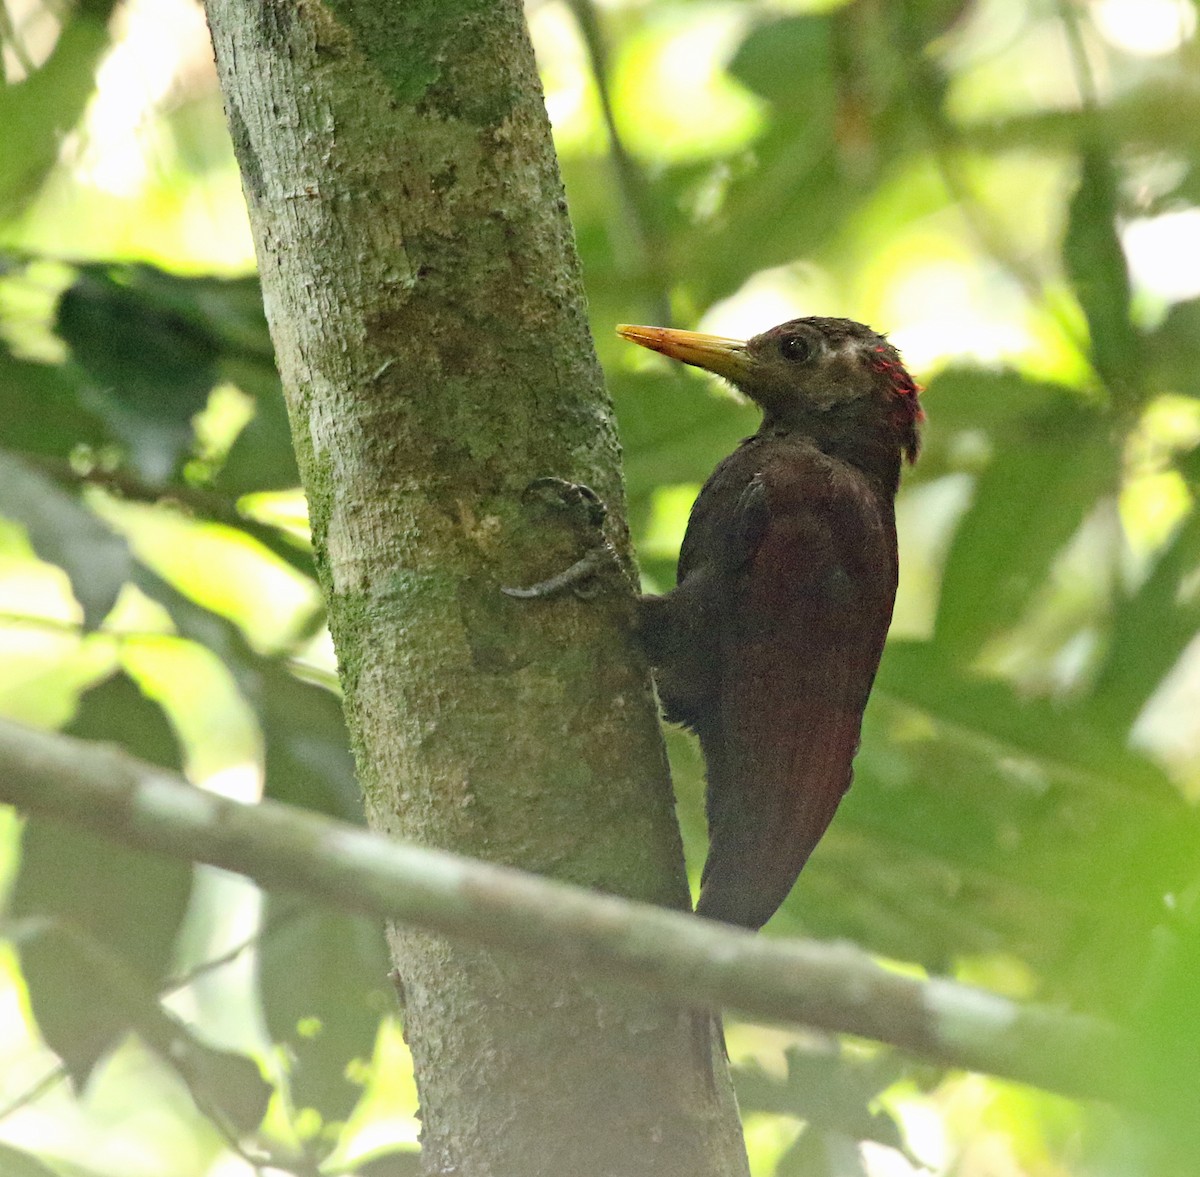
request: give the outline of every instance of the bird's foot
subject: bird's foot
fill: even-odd
[[[618,565],[617,555],[602,532],[607,513],[607,505],[590,487],[555,477],[548,476],[536,479],[526,487],[523,497],[527,502],[539,501],[556,509],[571,513],[582,528],[593,533],[594,545],[568,568],[546,579],[529,586],[521,587],[502,586],[501,591],[508,596],[519,599],[545,599],[570,591],[584,599],[592,598],[599,590],[601,572]]]

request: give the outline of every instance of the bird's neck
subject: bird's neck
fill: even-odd
[[[783,423],[768,416],[764,419],[758,437],[802,437],[830,457],[854,467],[861,472],[880,493],[890,499],[894,497],[899,486],[902,461],[901,448],[890,432],[858,428],[839,430],[827,429],[824,422],[799,426]]]

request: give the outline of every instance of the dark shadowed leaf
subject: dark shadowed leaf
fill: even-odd
[[[89,404],[127,445],[132,465],[153,484],[167,480],[192,442],[192,418],[204,407],[217,375],[218,343],[204,323],[183,309],[151,298],[139,285],[140,268],[81,266],[78,279],[60,298],[55,327],[86,379]]]
[[[255,1128],[264,1114],[273,1089],[260,1077],[257,1066],[244,1056],[211,1047],[196,1037],[176,1016],[168,1012],[136,971],[89,935],[68,924],[34,917],[14,923],[14,938],[24,961],[30,951],[45,951],[47,961],[53,961],[73,987],[74,1006],[62,1006],[63,1025],[72,1018],[73,1055],[63,1061],[75,1086],[84,1084],[94,1063],[110,1048],[105,1035],[115,1026],[127,1027],[183,1080],[200,1110],[240,1132]],[[90,1057],[84,1050],[90,1041],[93,1047]],[[86,1069],[76,1072],[78,1065],[86,1063]]]
[[[83,609],[85,628],[92,629],[99,625],[115,604],[118,594],[130,576],[132,565],[127,542],[78,500],[29,463],[15,455],[0,451],[0,512],[24,526],[37,556],[62,568],[70,580],[73,593]]]
[[[266,919],[279,929],[263,943],[259,955],[259,990],[271,1038],[288,1045],[292,1054],[291,1091],[295,1106],[317,1108],[326,1124],[344,1120],[363,1092],[360,1085],[347,1080],[347,1067],[354,1059],[370,1060],[381,1015],[388,1006],[387,958],[381,925],[374,921],[309,907],[294,916],[297,900],[272,894],[268,896]]]
[[[658,374],[618,372],[611,379],[611,389],[620,419],[625,453],[625,476],[635,529],[643,525],[653,491],[665,485],[692,482],[701,484],[721,460],[758,427],[759,411],[713,391],[709,382],[668,370]]]
[[[767,1112],[801,1119],[815,1127],[839,1133],[854,1140],[870,1140],[900,1149],[904,1145],[898,1126],[889,1114],[871,1108],[881,1092],[901,1077],[903,1066],[893,1055],[868,1060],[850,1057],[835,1047],[822,1050],[793,1047],[786,1051],[787,1076],[783,1080],[757,1067],[735,1067],[734,1078],[740,1109],[745,1112]]]
[[[251,699],[259,715],[266,744],[266,796],[361,824],[363,820],[360,790],[357,783],[340,697],[325,688],[303,681],[277,664],[264,667],[259,677],[260,688]]]
[[[97,1063],[112,1050],[132,1028],[148,1026],[160,1018],[161,1012],[144,979],[98,945],[87,932],[72,923],[32,916],[16,924],[15,940],[28,988],[32,1011],[46,1044],[59,1056],[75,1089],[85,1087]],[[19,891],[14,901],[14,915],[24,916],[32,906]],[[40,877],[29,884],[37,900],[53,887]]]
[[[830,103],[832,78],[835,66],[836,34],[833,17],[820,15],[801,15],[787,17],[759,25],[752,30],[739,47],[730,65],[730,72],[745,86],[776,105],[783,112],[793,113],[806,111],[813,116],[830,113],[829,107],[814,108],[814,102]]]
[[[167,1058],[187,1085],[201,1111],[207,1114],[215,1113],[238,1134],[249,1133],[258,1127],[266,1113],[267,1107],[274,1090],[262,1077],[256,1063],[244,1055],[211,1047],[190,1034],[177,1033],[171,1044],[171,1057]]]

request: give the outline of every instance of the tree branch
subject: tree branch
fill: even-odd
[[[1122,1032],[1094,1020],[1015,1002],[947,979],[920,980],[887,971],[851,945],[768,939],[689,916],[543,879],[523,872],[399,842],[272,801],[249,806],[206,793],[109,745],[97,745],[0,721],[0,800],[41,816],[95,831],[124,844],[236,871],[267,887],[300,893],[332,906],[389,918],[442,934],[583,969],[598,980],[660,993],[681,1004],[730,1008],[754,1020],[797,1023],[878,1040],[937,1063],[990,1073],[1077,1097],[1116,1098],[1128,1088],[1113,1062],[1131,1055]]]

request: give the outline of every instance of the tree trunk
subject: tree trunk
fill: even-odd
[[[579,555],[589,528],[550,496],[522,494],[534,478],[553,476],[590,484],[610,505],[609,535],[628,562],[615,428],[588,333],[576,257],[524,19],[519,3],[209,0],[209,19],[258,254],[266,305],[288,403],[369,818],[377,830],[665,905],[685,906],[687,894],[661,737],[645,671],[626,637],[630,588],[618,575],[597,599],[522,603],[504,597],[498,587],[546,575]],[[701,1177],[747,1171],[738,1123],[724,1067],[713,1090],[693,1051],[689,1014],[650,998],[620,996],[572,975],[399,928],[391,936],[420,1092],[425,1171],[470,1175],[603,1174]]]

